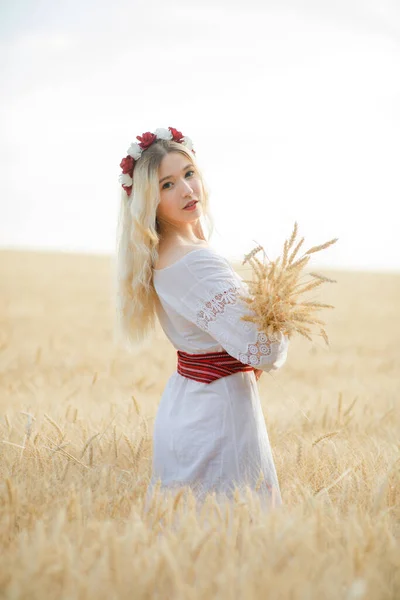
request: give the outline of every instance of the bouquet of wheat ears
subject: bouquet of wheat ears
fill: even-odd
[[[299,258],[297,258],[299,250],[304,241],[304,237],[297,241],[297,221],[289,240],[285,240],[283,252],[275,261],[270,261],[267,256],[263,247],[259,245],[246,255],[242,264],[249,263],[256,275],[252,281],[244,280],[248,285],[248,295],[239,297],[252,308],[253,314],[242,316],[241,320],[253,322],[273,340],[280,331],[284,333],[290,339],[293,334],[297,333],[311,340],[312,330],[310,326],[317,326],[321,335],[329,347],[329,340],[324,328],[325,322],[315,317],[315,312],[325,308],[334,308],[333,305],[307,301],[303,295],[325,282],[336,283],[336,281],[315,273],[310,273],[311,281],[305,282],[301,281],[304,277],[304,269],[312,254],[322,250],[335,243],[339,238],[333,239],[321,245],[312,247]],[[260,251],[264,252],[263,262],[255,256]]]

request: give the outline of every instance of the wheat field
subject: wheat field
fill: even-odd
[[[199,513],[189,497],[162,498],[156,495],[148,513],[143,510],[146,487],[151,471],[153,422],[162,390],[176,366],[176,352],[159,328],[137,354],[113,347],[112,260],[108,257],[5,251],[0,252],[1,293],[0,502],[0,597],[10,599],[108,599],[292,599],[400,599],[400,319],[400,274],[319,271],[339,282],[317,293],[318,299],[336,306],[324,316],[331,346],[327,348],[323,340],[292,339],[286,364],[278,371],[261,375],[258,385],[280,481],[284,505],[267,513],[260,511],[251,494],[230,506],[218,505],[211,496]],[[250,275],[244,267],[233,265],[241,275]]]

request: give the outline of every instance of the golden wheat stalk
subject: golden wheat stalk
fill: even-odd
[[[280,332],[285,333],[289,338],[296,333],[301,335],[312,341],[312,330],[308,325],[318,326],[319,334],[329,347],[329,339],[324,328],[325,322],[314,317],[314,312],[326,308],[335,308],[329,304],[307,301],[303,299],[304,294],[318,287],[324,283],[335,283],[337,281],[316,273],[310,273],[311,281],[305,282],[301,280],[305,277],[304,269],[310,259],[310,255],[325,249],[338,241],[337,237],[323,244],[312,247],[297,259],[298,252],[304,241],[304,236],[300,241],[296,241],[298,229],[296,221],[289,240],[285,240],[282,254],[276,260],[265,262],[266,252],[260,243],[245,256],[242,264],[249,263],[253,271],[253,280],[243,280],[248,286],[248,296],[240,296],[251,310],[251,314],[243,315],[242,320],[256,323],[260,330],[265,331],[267,335],[273,337]],[[264,261],[259,260],[256,255],[261,250],[264,255]]]

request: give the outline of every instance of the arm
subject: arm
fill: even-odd
[[[280,368],[286,362],[289,341],[287,336],[281,333],[278,341],[271,341],[265,332],[259,330],[256,324],[248,321],[242,321],[240,317],[249,313],[249,307],[238,296],[247,294],[247,285],[223,257],[210,250],[206,252],[192,253],[184,263],[183,270],[176,274],[173,286],[174,304],[180,314],[212,337],[232,356],[244,363],[266,372]]]

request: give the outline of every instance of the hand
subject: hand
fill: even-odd
[[[258,380],[263,372],[261,369],[254,369],[254,373],[255,373],[256,380]]]

